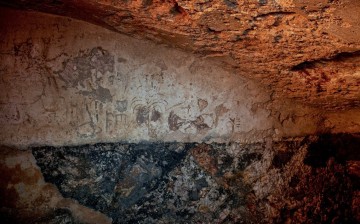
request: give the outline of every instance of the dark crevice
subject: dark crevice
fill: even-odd
[[[291,68],[291,71],[300,71],[306,69],[311,69],[316,67],[316,64],[320,63],[324,63],[334,61],[345,61],[351,58],[358,57],[360,57],[360,51],[356,51],[352,52],[342,52],[335,55],[331,57],[327,58],[318,59],[309,61],[305,61],[296,65]]]
[[[305,61],[297,65],[296,65],[290,69],[292,70],[290,71],[300,71],[305,69],[314,68],[316,62],[314,61]]]
[[[221,34],[220,33],[222,32],[220,31],[219,31],[210,27],[207,28],[207,29],[209,33]]]
[[[223,1],[228,7],[232,8],[236,8],[238,5],[237,1],[235,0],[225,0]]]
[[[174,15],[178,15],[180,14],[185,15],[186,13],[185,9],[180,6],[179,6],[177,2],[175,2],[174,6],[171,8],[170,13],[172,13]]]
[[[257,15],[255,18],[265,18],[269,16],[275,16],[280,17],[288,15],[296,14],[297,13],[293,12],[288,11],[290,12],[282,11],[277,11],[273,12],[270,12],[262,14]]]

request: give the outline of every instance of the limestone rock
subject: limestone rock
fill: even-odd
[[[236,70],[238,75],[258,80],[270,88],[274,93],[275,98],[289,98],[307,104],[329,110],[359,107],[359,94],[360,8],[360,3],[356,0],[327,1],[323,0],[308,1],[290,0],[271,0],[261,1],[255,0],[235,1],[225,0],[197,1],[173,0],[164,1],[156,0],[148,1],[144,0],[114,1],[103,0],[99,1],[28,1],[1,1],[4,6],[35,10],[67,16],[87,21],[133,37],[149,39],[158,43],[163,43],[221,61],[225,67]]]

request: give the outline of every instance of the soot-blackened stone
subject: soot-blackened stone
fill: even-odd
[[[157,189],[162,183],[169,172],[181,162],[186,155],[187,150],[193,144],[169,143],[149,143],[129,144],[111,143],[107,144],[99,143],[100,144],[68,147],[41,147],[33,148],[33,154],[37,161],[47,182],[53,183],[57,186],[64,197],[74,198],[84,205],[100,211],[108,215],[116,220],[123,214],[125,214],[128,208],[138,203],[141,204],[145,202],[144,197],[150,192]]]
[[[356,194],[358,175],[359,139],[355,135],[324,135],[317,138],[305,138],[301,140],[276,142],[272,148],[265,147],[265,143],[243,144],[222,144],[164,143],[144,142],[136,144],[124,143],[109,143],[90,145],[58,147],[41,147],[33,148],[33,153],[46,181],[56,185],[64,197],[76,199],[81,204],[102,212],[113,219],[113,223],[267,223],[282,223],[288,220],[307,220],[311,223],[331,222],[338,223],[355,222],[352,213],[356,214]],[[269,205],[278,212],[276,217],[271,217],[262,222],[267,216],[266,209]],[[287,202],[294,202],[299,206],[295,207]],[[282,194],[278,194],[277,187],[282,190]],[[312,167],[304,166],[303,161]],[[285,183],[284,187],[276,183]],[[305,157],[304,149],[308,151]]]
[[[257,161],[261,160],[262,156],[260,153],[246,153],[240,157],[238,164],[239,169],[242,170],[243,170],[248,166],[254,162]]]

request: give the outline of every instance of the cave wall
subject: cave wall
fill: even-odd
[[[27,13],[1,8],[1,60],[0,101],[1,105],[0,120],[3,130],[0,134],[0,141],[7,145],[25,146],[31,144],[50,144],[55,145],[89,143],[105,141],[139,141],[144,140],[157,141],[215,141],[219,142],[234,141],[262,141],[267,137],[299,136],[320,132],[357,132],[360,128],[360,119],[358,107],[349,112],[326,112],[282,99],[276,102],[272,98],[273,92],[251,80],[239,77],[236,73],[222,69],[220,63],[146,41],[133,39],[90,24],[66,18],[38,13]]]
[[[201,0],[188,1],[184,0],[134,0],[120,1],[98,0],[94,1],[82,0],[75,1],[69,0],[50,1],[46,0],[2,0],[0,4],[5,6],[23,9],[28,9],[75,18],[102,26],[117,32],[134,37],[145,38],[157,43],[166,44],[222,61],[224,67],[234,70],[243,77],[254,78],[259,82],[271,87],[274,92],[272,96],[275,99],[289,98],[293,101],[328,110],[336,110],[358,108],[360,104],[358,87],[360,83],[359,75],[360,29],[360,2],[356,0],[300,0],[211,0],[207,1]]]
[[[242,134],[253,140],[272,134],[274,125],[268,105],[271,99],[269,93],[251,81],[240,78],[209,61],[175,50],[144,41],[132,39],[89,24],[59,17],[31,13],[27,16],[14,13],[19,17],[8,24],[4,19],[2,27],[4,36],[1,47],[1,103],[2,107],[0,121],[5,131],[1,132],[1,141],[10,144],[15,143],[20,145],[37,144],[73,144],[103,141],[139,141],[143,140],[182,141],[234,140],[235,134]],[[3,17],[12,17],[14,12],[4,12]]]
[[[223,67],[221,62],[141,40],[130,38],[90,24],[63,17],[33,12],[25,12],[0,8],[0,30],[2,38],[0,43],[0,126],[1,157],[0,163],[1,179],[1,201],[0,218],[8,222],[57,223],[179,223],[183,222],[254,223],[314,223],[318,222],[351,223],[359,221],[359,140],[360,122],[359,109],[355,107],[344,111],[328,111],[303,105],[286,99],[274,99],[272,90]]]
[[[270,96],[253,83],[239,78],[204,60],[198,59],[191,55],[145,42],[131,39],[88,24],[51,16],[44,17],[35,15],[35,18],[18,19],[9,26],[5,26],[1,60],[2,71],[1,94],[2,107],[1,122],[6,131],[1,133],[1,140],[9,144],[13,142],[25,144],[34,143],[60,144],[117,140],[137,141],[142,140],[180,140],[195,141],[208,140],[213,138],[230,139],[233,133],[258,133],[262,136],[272,128],[270,113],[265,104],[270,100]]]

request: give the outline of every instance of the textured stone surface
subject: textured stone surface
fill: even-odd
[[[33,223],[40,224],[51,223],[55,224],[76,223],[111,223],[111,219],[100,213],[79,204],[72,199],[66,199],[62,197],[57,188],[53,185],[44,181],[44,178],[30,150],[22,151],[12,148],[0,146],[0,223]]]
[[[357,204],[359,197],[359,150],[360,140],[359,135],[340,134],[338,135],[326,135],[284,140],[279,142],[244,144],[233,143],[227,144],[215,144],[154,143],[146,142],[137,144],[121,143],[113,143],[53,148],[55,147],[41,147],[33,148],[33,153],[47,181],[56,185],[64,197],[74,198],[81,204],[102,212],[112,218],[115,223],[268,223],[354,223],[359,221],[359,208]]]
[[[225,142],[227,141],[250,142],[264,141],[266,137],[299,136],[321,132],[358,132],[360,128],[360,113],[358,108],[342,112],[330,113],[285,100],[277,101],[268,89],[248,79],[241,78],[234,72],[226,71],[214,60],[200,58],[190,54],[150,43],[146,41],[135,40],[83,22],[60,17],[1,9],[1,30],[2,36],[0,48],[0,123],[3,129],[0,133],[0,141],[4,144],[25,147],[30,144],[46,144],[50,145],[79,144],[114,141],[175,141],[195,142],[209,141]]]
[[[356,0],[338,0],[334,1],[320,0],[307,1],[293,0],[268,0],[264,1],[254,0],[235,1],[229,0],[171,0],[167,1],[151,0],[111,1],[107,0],[95,1],[44,1],[4,0],[2,4],[19,8],[31,9],[73,17],[92,22],[122,33],[141,38],[146,38],[159,43],[164,43],[223,61],[225,66],[231,69],[237,68],[237,74],[246,77],[252,77],[270,86],[274,93],[274,98],[291,98],[298,102],[305,103],[330,110],[359,107],[359,86],[360,14],[360,3]]]
[[[2,5],[38,10],[82,19],[137,38],[145,38],[167,46],[130,38],[94,25],[64,17],[0,8],[0,143],[9,146],[0,146],[0,223],[355,223],[360,222],[359,147],[360,116],[359,101],[359,2],[350,0],[328,1],[269,0],[265,1],[66,1],[25,1],[0,1]],[[169,44],[185,51],[169,48]]]

